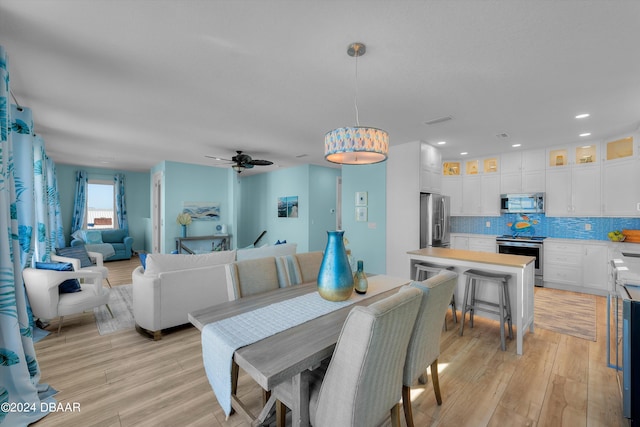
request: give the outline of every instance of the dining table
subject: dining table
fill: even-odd
[[[309,426],[309,388],[307,371],[319,367],[322,362],[331,357],[344,323],[350,310],[356,305],[367,306],[396,292],[402,286],[409,283],[409,279],[383,275],[370,275],[368,279],[368,289],[366,294],[353,293],[350,299],[351,304],[341,306],[335,310],[284,330],[237,349],[233,353],[233,362],[250,376],[264,391],[272,390],[276,385],[288,381],[293,384],[292,414],[292,425],[297,426]],[[315,292],[317,293],[317,285],[313,283],[287,287],[227,302],[189,313],[188,320],[202,332],[211,323],[228,322],[236,317]],[[255,415],[239,397],[232,392],[231,403],[233,410],[247,418],[253,426],[261,425],[269,417],[276,399],[271,396],[259,414]]]

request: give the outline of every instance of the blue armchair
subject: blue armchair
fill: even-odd
[[[100,229],[91,231],[100,231],[102,238],[102,243],[109,244],[113,247],[115,254],[109,257],[104,259],[104,261],[108,261],[130,259],[132,255],[132,250],[133,238],[129,236],[126,230],[118,229]],[[72,247],[85,245],[86,243],[81,237],[81,232],[79,235],[74,232],[75,237],[72,238],[70,245]]]

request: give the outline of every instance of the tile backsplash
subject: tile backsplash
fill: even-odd
[[[640,229],[640,218],[615,218],[593,217],[547,217],[543,214],[531,214],[526,216],[532,221],[539,222],[533,225],[534,229],[534,235],[557,238],[567,238],[601,240],[608,240],[607,235],[608,231],[627,229]],[[451,218],[451,232],[460,233],[501,235],[513,233],[507,224],[516,222],[520,220],[519,215],[515,214],[505,214],[498,217],[467,217],[457,216]],[[525,231],[521,234],[529,234],[529,231]],[[491,224],[488,228],[487,223]],[[589,225],[591,229],[587,230]]]

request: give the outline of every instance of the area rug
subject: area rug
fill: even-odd
[[[565,334],[592,341],[596,341],[596,301],[595,296],[571,292],[559,291],[542,288],[537,288],[535,294],[535,301],[534,316],[535,326],[541,328]]]
[[[113,314],[113,319],[105,305],[94,308],[94,314],[99,334],[103,335],[127,329],[133,329],[135,326],[132,303],[132,284],[112,286],[109,306]]]

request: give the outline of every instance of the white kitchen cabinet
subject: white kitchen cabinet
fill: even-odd
[[[442,161],[440,152],[437,148],[425,143],[420,143],[420,174],[421,192],[430,193],[436,193],[440,194],[442,191]]]
[[[454,249],[468,250],[469,248],[469,239],[467,236],[453,235],[452,233],[451,238],[451,248]]]
[[[571,147],[549,149],[547,156],[549,160],[546,173],[545,210],[547,216],[601,216],[601,171],[598,146],[597,144],[569,146]]]
[[[532,193],[545,191],[545,149],[538,150],[530,150],[506,153],[501,156],[501,172],[500,193]]]
[[[571,208],[571,171],[567,167],[547,170],[546,176],[545,209],[546,216],[568,216],[573,215]]]
[[[608,290],[608,244],[603,242],[602,244],[597,243],[587,244],[583,244],[583,280],[582,285],[586,288],[595,289],[604,295]]]
[[[601,295],[605,295],[607,291],[607,270],[608,248],[606,242],[582,242],[578,240],[574,242],[556,242],[548,239],[543,243],[544,253],[544,268],[543,273],[544,285],[548,287]]]
[[[452,216],[459,216],[463,214],[462,209],[463,192],[462,189],[462,176],[448,176],[446,175],[442,177],[442,194],[446,195],[450,197],[450,210]]]
[[[500,216],[500,175],[492,173],[480,175],[466,175],[462,177],[462,215],[469,216]]]
[[[495,236],[473,236],[468,238],[468,249],[472,251],[488,252],[492,253],[496,253],[496,240]]]
[[[602,195],[603,211],[604,216],[640,216],[640,159],[631,157],[620,160],[605,161],[602,168],[603,181]]]

